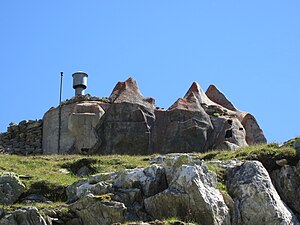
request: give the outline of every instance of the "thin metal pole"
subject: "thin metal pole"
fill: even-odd
[[[60,72],[61,76],[60,85],[60,95],[59,104],[61,107],[62,97],[62,92],[63,78],[63,72]]]
[[[58,154],[60,154],[60,150],[61,146],[60,147],[61,133],[61,115],[62,111],[61,113],[62,109],[61,111],[62,94],[63,78],[63,72],[61,72],[60,75],[61,75],[60,84],[60,91],[59,106],[59,120],[58,135]]]

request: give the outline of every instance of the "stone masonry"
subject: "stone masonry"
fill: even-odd
[[[21,155],[38,154],[42,154],[42,120],[23,120],[19,124],[11,123],[7,129],[7,132],[1,134],[0,139],[0,151],[6,153],[17,154]]]

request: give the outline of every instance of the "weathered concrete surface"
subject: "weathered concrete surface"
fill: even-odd
[[[213,129],[213,127],[209,118],[205,111],[200,107],[198,108],[200,109],[191,111],[180,109],[175,108],[167,111],[156,111],[156,120],[153,127],[151,134],[151,153],[189,152],[201,152],[206,150],[209,148],[212,141],[211,136]]]
[[[109,98],[110,102],[115,103],[120,103],[127,102],[129,103],[141,105],[147,108],[154,110],[155,99],[151,98],[145,98],[141,93],[138,87],[137,83],[134,79],[130,77],[126,81],[122,82],[118,82],[117,84],[113,90]]]
[[[256,120],[251,114],[237,110],[233,105],[215,86],[210,86],[206,94],[195,81],[183,97],[178,99],[167,111],[155,107],[154,99],[144,97],[140,91],[136,82],[132,77],[116,85],[108,99],[89,101],[82,95],[82,101],[75,102],[76,98],[62,106],[61,140],[60,144],[61,148],[59,154],[77,153],[82,154],[143,154],[181,152],[202,152],[212,149],[228,149],[233,150],[247,145],[267,142]],[[58,154],[58,120],[59,108],[48,110],[44,117],[43,136],[43,146],[44,154]]]
[[[247,113],[243,118],[241,122],[244,127],[246,131],[246,140],[249,145],[251,145],[261,143],[266,143],[267,141],[263,133],[262,129],[261,129],[253,115]]]
[[[75,148],[76,152],[89,153],[89,150],[97,143],[98,139],[95,129],[100,119],[104,115],[104,111],[98,103],[85,102],[77,104],[74,110],[75,112],[70,115],[68,123],[68,128],[71,132],[75,138]]]
[[[101,120],[97,127],[97,133],[99,138],[98,143],[93,152],[104,154],[147,154],[149,149],[150,137],[150,130],[155,119],[154,110],[154,100],[151,98],[145,98],[139,91],[136,81],[130,78],[124,82],[120,82],[117,84],[109,98],[112,103]]]
[[[88,153],[89,149],[94,146],[98,139],[96,134],[94,130],[104,112],[99,103],[91,101],[87,102],[74,103],[62,105],[61,112],[61,129],[60,148],[60,152],[58,152],[59,119],[59,108],[55,108],[48,111],[44,116],[43,121],[44,121],[43,128],[43,154],[81,154]]]
[[[234,111],[238,111],[237,110],[235,107],[225,96],[215,85],[210,85],[206,92],[205,93],[209,99],[218,104],[222,106],[227,109]]]

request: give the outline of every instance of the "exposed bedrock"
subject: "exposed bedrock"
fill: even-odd
[[[257,224],[264,225],[275,224],[288,225],[292,224],[296,225],[300,224],[294,213],[286,205],[282,200],[276,190],[267,171],[259,161],[248,161],[238,167],[235,167],[230,170],[227,181],[230,195],[234,199],[235,215],[232,224],[241,225],[248,225]],[[276,178],[284,177],[284,172]],[[297,205],[291,205],[296,208],[297,208]],[[276,184],[280,187],[280,182]],[[278,190],[282,191],[282,188]]]

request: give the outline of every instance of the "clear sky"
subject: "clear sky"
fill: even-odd
[[[193,81],[197,81],[204,90],[213,83],[241,110],[250,112],[256,117],[269,142],[281,142],[300,134],[300,100],[300,0],[246,0],[242,1],[224,0],[153,0],[149,1],[135,0],[59,0],[47,1],[31,0],[21,1],[11,0],[7,1],[3,0],[0,4],[0,46],[1,86],[0,131],[4,132],[10,122],[19,122],[25,119],[39,119],[52,106],[57,106],[59,99],[59,87],[60,71],[65,72],[64,82],[63,99],[71,98],[74,94],[71,74],[79,69],[89,73],[88,87],[87,92],[96,96],[109,96],[116,83],[125,80],[131,76],[136,79],[144,96],[156,98],[156,106],[168,108],[171,104],[184,95]]]

